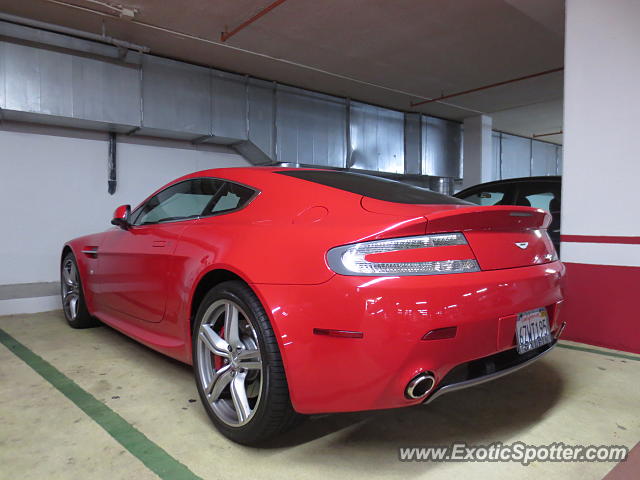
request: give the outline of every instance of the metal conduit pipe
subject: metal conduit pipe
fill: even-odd
[[[116,133],[110,131],[109,136],[108,163],[108,192],[111,196],[116,192],[117,184],[117,171],[116,142]]]
[[[412,102],[409,106],[414,107],[435,102],[439,102],[442,100],[460,96],[497,87],[530,79],[563,71],[565,67],[556,68],[519,77],[470,89],[430,99],[417,102]]]
[[[261,10],[250,18],[231,30],[232,31],[225,31],[221,33],[220,41],[224,42],[237,33],[256,21],[287,0],[276,0]]]
[[[4,13],[0,13],[0,19],[5,21],[59,33],[108,44],[124,49],[134,50],[142,53],[146,53],[150,52],[150,48],[148,47],[121,40],[105,35],[95,34],[67,27],[57,25]]]

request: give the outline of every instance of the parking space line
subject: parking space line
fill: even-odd
[[[118,414],[81,387],[41,357],[0,328],[0,342],[13,353],[64,395],[106,431],[112,437],[147,467],[163,480],[203,480],[130,424]]]
[[[605,356],[615,357],[637,361],[640,361],[640,356],[635,356],[631,354],[626,354],[610,351],[600,350],[593,348],[558,343],[557,346],[561,348],[569,349],[591,353],[599,354]]]

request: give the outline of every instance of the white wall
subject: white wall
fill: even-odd
[[[617,236],[640,236],[640,209],[638,203],[640,172],[640,156],[638,148],[638,137],[640,133],[640,96],[637,91],[640,76],[640,0],[567,0],[565,69],[564,156],[562,235]],[[640,266],[640,245],[606,245],[562,243],[563,261],[615,265],[626,257],[625,265]]]
[[[61,248],[65,241],[74,237],[107,229],[115,206],[127,203],[135,205],[157,188],[175,178],[184,174],[209,168],[245,166],[249,163],[232,150],[225,147],[206,145],[195,146],[182,142],[119,136],[117,145],[118,183],[116,193],[112,196],[107,193],[107,166],[108,146],[106,134],[5,123],[0,128],[0,284],[54,281],[59,277],[58,267]]]

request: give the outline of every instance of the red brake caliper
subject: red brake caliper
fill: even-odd
[[[212,354],[213,356],[214,363],[214,367],[216,371],[223,367],[224,365],[224,360],[222,356]],[[218,333],[220,337],[220,338],[224,339],[224,325],[223,325]]]

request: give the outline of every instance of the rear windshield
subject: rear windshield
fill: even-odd
[[[396,181],[368,175],[348,172],[313,170],[293,170],[274,172],[279,174],[304,180],[339,189],[360,195],[384,201],[406,204],[458,204],[469,205],[469,202],[422,188]]]

